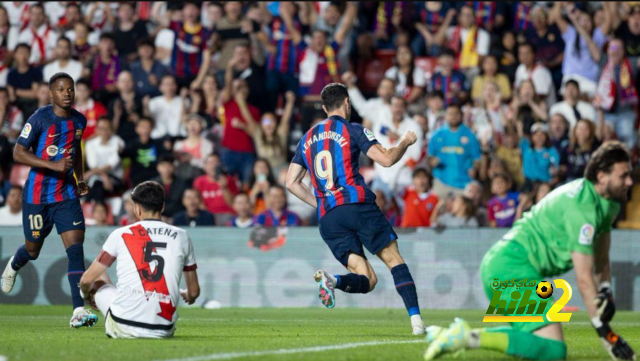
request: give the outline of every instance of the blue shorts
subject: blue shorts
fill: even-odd
[[[335,258],[346,267],[348,262],[349,253],[353,253],[365,257],[363,246],[372,254],[376,254],[398,238],[390,223],[376,204],[357,203],[342,205],[332,209],[322,217],[319,223],[319,228],[321,236],[332,252]]]
[[[43,242],[50,233],[55,225],[58,234],[73,230],[85,230],[85,220],[79,199],[72,199],[55,203],[47,204],[30,204],[23,200],[23,229],[26,240],[32,242]]]

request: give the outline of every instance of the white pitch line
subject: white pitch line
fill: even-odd
[[[348,349],[369,346],[374,346],[394,344],[424,343],[424,340],[408,340],[406,341],[375,341],[343,344],[311,347],[287,349],[243,352],[221,353],[183,358],[164,360],[154,360],[157,361],[195,361],[218,360],[226,360],[245,357],[254,357],[270,355],[277,355],[301,353],[310,353],[327,351]]]

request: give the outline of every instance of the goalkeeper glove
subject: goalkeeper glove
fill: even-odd
[[[608,282],[606,282],[601,285],[599,292],[593,302],[596,306],[597,310],[597,314],[601,321],[606,324],[610,322],[613,318],[616,310],[614,305],[612,291]]]
[[[624,339],[613,331],[607,323],[602,323],[598,317],[596,317],[591,321],[604,347],[612,358],[614,360],[635,360],[635,353]]]

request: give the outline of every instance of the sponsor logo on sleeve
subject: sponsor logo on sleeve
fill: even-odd
[[[375,140],[375,137],[373,133],[369,129],[365,128],[364,129],[364,133],[368,140],[371,141]]]
[[[585,224],[581,227],[580,232],[579,239],[579,243],[585,245],[591,245],[595,234],[595,230],[593,225],[589,224]]]
[[[27,123],[23,128],[22,132],[21,133],[20,137],[27,138],[28,138],[30,134],[32,129],[31,124]]]

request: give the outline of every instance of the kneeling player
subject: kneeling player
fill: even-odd
[[[192,244],[186,231],[165,223],[160,219],[164,206],[164,188],[156,182],[143,182],[134,189],[132,193],[135,214],[140,222],[115,230],[106,241],[101,252],[91,266],[84,274],[80,282],[81,293],[86,301],[103,313],[106,320],[105,325],[107,336],[114,338],[163,338],[173,336],[178,315],[176,309],[180,295],[187,304],[193,304],[200,293],[196,270],[196,263]],[[106,270],[117,260],[118,285],[114,286],[106,274]],[[183,272],[188,290],[180,290],[179,285]]]
[[[628,191],[632,184],[630,158],[621,142],[609,142],[604,144],[594,153],[585,170],[585,177],[567,184],[553,191],[519,220],[509,232],[486,253],[481,264],[481,278],[490,299],[493,292],[488,285],[495,279],[517,279],[542,280],[561,275],[574,267],[577,283],[593,326],[609,354],[616,360],[635,360],[634,352],[622,337],[612,331],[610,324],[615,312],[611,288],[611,274],[609,256],[611,227],[620,209],[620,202],[626,201]],[[523,322],[512,322],[510,327],[479,329],[472,330],[464,320],[456,319],[449,329],[436,335],[429,332],[428,339],[433,340],[424,355],[426,360],[431,360],[447,352],[478,348],[495,350],[516,357],[533,360],[550,360],[565,359],[567,354],[561,324],[548,322],[546,315],[554,302],[548,302],[543,316],[544,322],[533,323]],[[541,299],[534,293],[532,299],[539,303]]]

